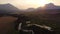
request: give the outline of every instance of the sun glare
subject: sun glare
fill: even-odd
[[[45,6],[43,5],[50,3],[46,0],[39,0],[39,4],[42,6]]]
[[[26,0],[26,3],[31,4],[43,6],[48,3],[49,3],[48,0]]]
[[[17,1],[17,0],[12,2],[16,5],[17,5],[18,9],[20,7],[21,9],[20,5],[21,6],[23,7],[21,8],[29,8],[33,7],[32,8],[42,7],[46,4],[50,3],[50,0],[21,0]],[[19,5],[19,6],[18,6],[18,5]]]

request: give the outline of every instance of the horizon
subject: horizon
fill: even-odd
[[[45,1],[41,0],[17,0],[19,1],[15,0],[4,0],[6,1],[2,0],[0,2],[0,4],[5,4],[9,3],[20,9],[24,9],[33,8],[43,7],[47,4],[52,3],[55,5],[60,6],[60,0],[43,0]],[[43,4],[43,2],[44,2],[44,3]]]
[[[27,9],[39,9],[40,8],[40,9],[47,9],[48,8],[48,9],[56,9],[57,7],[59,7],[58,5],[55,5],[54,3],[49,3],[44,5],[44,6],[41,7],[40,5],[39,7],[35,8],[34,7],[25,8],[25,9],[19,7],[19,8],[13,5],[14,4],[6,3],[6,4],[0,4],[0,5],[6,5],[6,6],[9,6],[10,5],[10,6],[14,6],[16,8],[21,10],[27,10]],[[51,8],[51,5],[53,8]],[[50,8],[49,8],[50,7]]]

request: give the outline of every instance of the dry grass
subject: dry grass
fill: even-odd
[[[0,34],[13,34],[14,30],[14,26],[13,22],[17,19],[15,17],[7,16],[3,16],[5,17],[0,17]]]

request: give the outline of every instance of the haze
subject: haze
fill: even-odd
[[[0,4],[3,4],[10,3],[16,7],[22,9],[33,8],[42,7],[46,4],[50,3],[54,3],[56,5],[60,5],[60,0],[0,0]]]

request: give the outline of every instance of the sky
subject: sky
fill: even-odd
[[[0,4],[5,4],[9,3],[13,5],[18,8],[22,9],[33,8],[42,7],[46,4],[50,3],[54,3],[56,5],[60,5],[60,0],[0,0]]]

